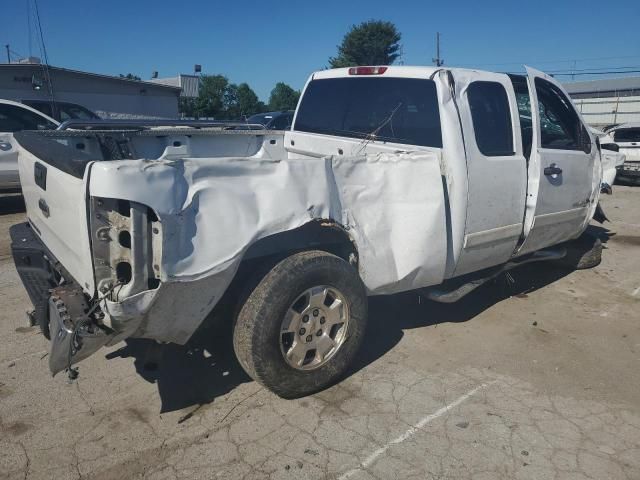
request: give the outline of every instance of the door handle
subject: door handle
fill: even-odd
[[[562,174],[562,170],[561,168],[554,165],[547,167],[544,168],[544,175],[549,176]]]
[[[46,218],[48,218],[50,215],[50,211],[48,206],[45,200],[41,198],[38,202],[38,205],[40,209],[43,213]]]
[[[12,149],[12,147],[11,143],[3,141],[0,141],[0,150],[3,151],[8,151]]]

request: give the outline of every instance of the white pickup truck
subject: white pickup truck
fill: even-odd
[[[346,68],[316,72],[308,79],[289,132],[245,128],[181,126],[145,128],[142,124],[69,129],[15,134],[21,146],[19,166],[29,223],[12,226],[12,246],[16,267],[35,307],[33,317],[52,341],[50,367],[54,375],[101,348],[132,336],[184,344],[223,298],[233,298],[238,307],[232,317],[234,346],[239,361],[250,376],[284,398],[309,394],[336,382],[347,371],[362,342],[367,318],[367,296],[421,289],[430,300],[452,302],[495,275],[528,261],[562,260],[580,268],[599,262],[597,241],[578,257],[559,245],[580,237],[597,210],[602,174],[599,147],[561,86],[551,77],[529,68],[526,76],[450,68],[385,66]]]

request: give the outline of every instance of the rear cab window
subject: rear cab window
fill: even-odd
[[[442,138],[436,86],[432,80],[425,79],[382,77],[335,78],[311,80],[305,91],[297,115],[294,127],[296,131],[375,140],[386,142],[438,148],[442,148]]]

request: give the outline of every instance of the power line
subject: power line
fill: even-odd
[[[633,73],[640,73],[640,70],[627,70],[623,71],[603,71],[581,72],[546,72],[555,75],[563,76],[580,75],[606,75],[610,74]]]
[[[505,66],[512,65],[535,64],[541,65],[546,64],[553,64],[575,62],[595,61],[627,59],[634,58],[640,58],[640,55],[629,55],[625,56],[598,57],[584,58],[579,58],[560,60],[525,61],[521,61],[498,63],[463,63],[458,65],[463,66],[473,66],[477,67],[486,66]]]

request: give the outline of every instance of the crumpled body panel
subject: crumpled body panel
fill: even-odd
[[[388,294],[440,283],[444,278],[447,248],[444,195],[438,154],[429,152],[368,154],[358,157],[333,157],[278,161],[244,158],[208,158],[144,161],[136,160],[97,162],[92,166],[89,193],[93,196],[131,200],[148,206],[156,212],[162,224],[162,244],[161,285],[158,289],[140,293],[118,303],[108,302],[108,310],[114,322],[135,335],[182,343],[188,339],[226,290],[248,248],[261,238],[294,229],[314,220],[327,219],[342,225],[351,237],[358,251],[360,275],[370,294]]]

